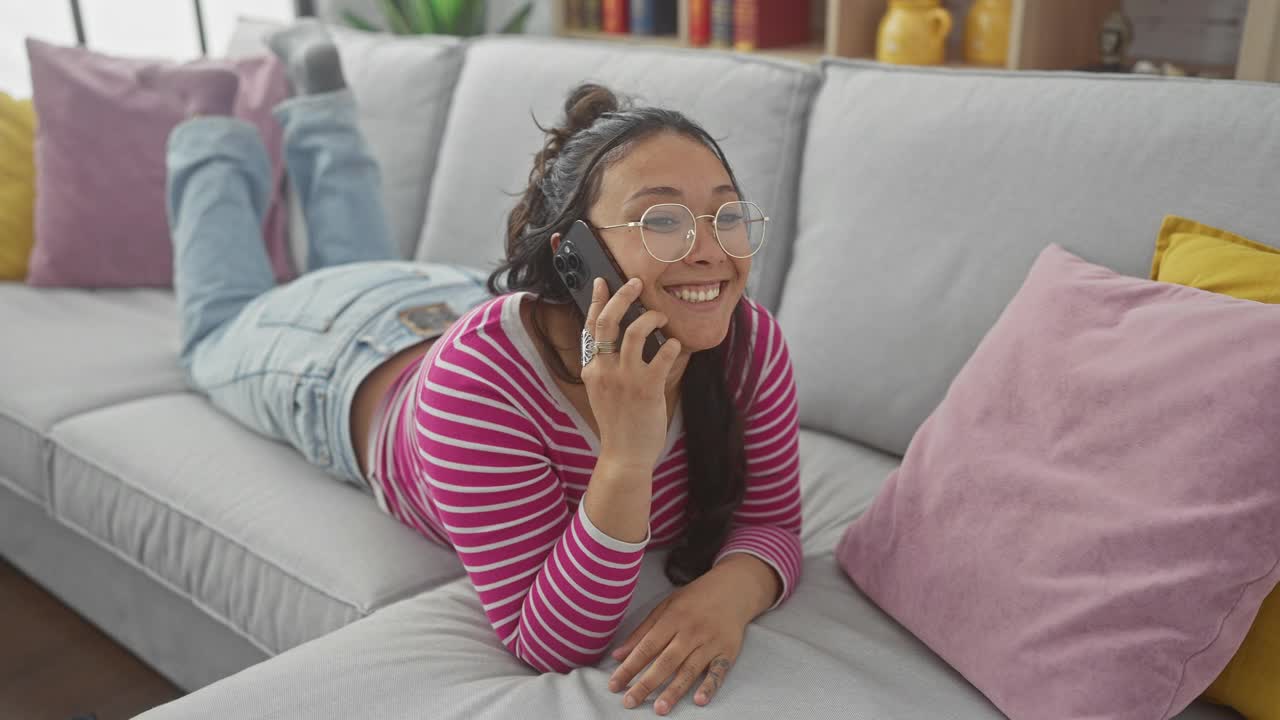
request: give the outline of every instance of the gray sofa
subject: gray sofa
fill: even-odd
[[[817,68],[719,52],[656,49],[533,38],[399,39],[343,33],[339,42],[366,130],[382,164],[393,229],[405,257],[489,267],[500,251],[502,223],[541,140],[530,116],[552,123],[568,86],[586,78],[689,112],[721,140],[748,194],[772,216],[771,238],[752,279],[753,295],[776,312],[790,342],[801,397],[805,572],[792,600],[753,623],[724,692],[705,710],[681,702],[677,717],[1002,718],[980,693],[862,595],[834,564],[832,551],[845,526],[865,508],[953,377],[1014,292],[1037,253],[1050,241],[1126,273],[1145,277],[1160,220],[1173,212],[1280,245],[1280,131],[1280,86],[1125,77],[890,68],[862,62],[828,61]],[[171,292],[52,290],[0,283],[0,553],[191,694],[141,718],[409,718],[594,717],[625,712],[605,687],[612,660],[565,675],[538,676],[500,647],[455,556],[382,515],[368,498],[311,468],[291,449],[255,436],[184,388],[176,363],[175,313]],[[629,632],[670,589],[653,552],[622,631]],[[1196,702],[1180,718],[1234,717],[1229,711]],[[242,25],[233,50],[252,51],[259,26]]]

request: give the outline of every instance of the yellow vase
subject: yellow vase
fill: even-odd
[[[966,19],[964,46],[966,63],[977,65],[1006,67],[1012,10],[1012,0],[975,0]]]
[[[952,26],[951,14],[941,6],[939,0],[891,0],[889,8],[880,23],[877,38],[877,60],[887,63],[915,65],[939,65],[945,62],[947,36]]]

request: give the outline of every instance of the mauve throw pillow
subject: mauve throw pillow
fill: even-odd
[[[839,563],[861,589],[1014,719],[1154,720],[1172,717],[1193,701],[1227,664],[1280,573],[1280,307],[1122,275],[1051,246],[1040,255],[1022,287],[953,382],[945,398],[914,436],[902,462],[866,512],[850,525],[836,550]]]
[[[109,287],[172,287],[172,250],[164,199],[166,177],[165,154],[169,131],[185,117],[181,98],[142,85],[137,77],[146,69],[175,63],[112,57],[80,48],[67,48],[28,38],[27,43],[35,108],[40,121],[35,145],[36,179],[35,237],[27,283],[40,286]],[[264,55],[224,62],[241,77],[234,115],[257,125],[272,159],[275,189],[264,224],[264,238],[276,278],[283,280],[293,276],[286,231],[287,207],[283,197],[282,133],[270,110],[289,94],[282,66],[274,56]]]

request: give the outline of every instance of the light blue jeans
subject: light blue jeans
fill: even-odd
[[[232,118],[209,117],[190,119],[174,129],[169,138],[167,208],[174,247],[174,284],[181,322],[180,363],[192,388],[205,394],[214,405],[261,434],[293,445],[312,463],[338,477],[366,489],[351,442],[350,408],[360,382],[387,358],[424,339],[398,318],[401,309],[444,302],[457,316],[489,298],[484,273],[470,268],[396,261],[380,197],[380,173],[358,129],[354,101],[349,90],[290,99],[276,108],[275,115],[284,130],[285,160],[294,191],[299,193],[309,234],[307,272],[288,284],[276,286],[260,231],[270,192],[270,167],[264,146],[254,126]]]

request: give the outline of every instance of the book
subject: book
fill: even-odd
[[[734,0],[711,0],[710,31],[711,45],[717,47],[731,47],[733,43],[734,18],[733,13]]]
[[[764,48],[806,44],[810,42],[812,14],[810,0],[735,0],[733,11],[733,43],[736,50],[745,51]]]
[[[602,28],[604,32],[624,34],[629,31],[629,5],[628,0],[601,0],[601,13]]]
[[[677,29],[677,0],[630,0],[630,7],[631,33],[638,35],[668,35],[675,34]]]
[[[689,0],[688,9],[688,43],[693,46],[704,46],[710,43],[711,35],[711,0]]]
[[[584,25],[585,15],[584,0],[565,0],[563,8],[565,15],[563,19],[564,27],[571,30],[582,29]]]
[[[584,29],[594,31],[600,31],[602,27],[602,0],[582,0],[583,4],[583,25]]]

